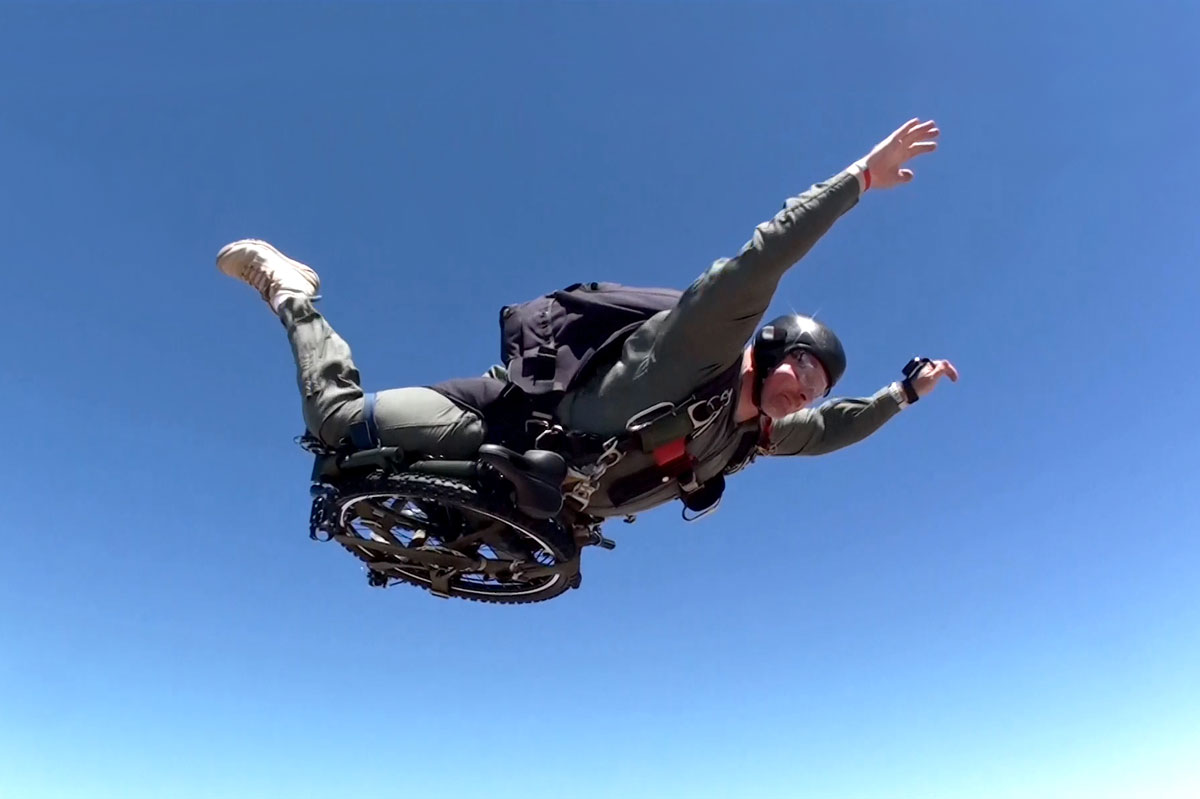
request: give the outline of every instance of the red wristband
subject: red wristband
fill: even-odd
[[[871,182],[871,174],[868,168],[863,167],[864,187],[864,191],[870,188]]]

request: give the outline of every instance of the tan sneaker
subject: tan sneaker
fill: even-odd
[[[228,244],[219,251],[216,261],[218,269],[224,274],[243,281],[258,290],[274,311],[278,312],[279,303],[288,296],[301,296],[310,298],[316,295],[320,286],[319,276],[309,266],[287,257],[269,243],[260,240],[246,239]]]

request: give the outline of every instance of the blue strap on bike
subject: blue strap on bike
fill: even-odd
[[[375,415],[376,393],[364,393],[363,421],[351,426],[350,431],[351,440],[357,450],[377,449],[380,445]]]

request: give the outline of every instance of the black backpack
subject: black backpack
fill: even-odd
[[[501,360],[507,370],[507,381],[493,376],[451,379],[430,386],[455,402],[478,411],[487,423],[490,440],[515,446],[526,437],[526,420],[535,414],[548,419],[563,393],[586,378],[589,366],[604,362],[595,356],[617,346],[651,316],[674,307],[683,293],[674,289],[628,287],[617,283],[579,283],[522,303],[505,306],[500,310]]]
[[[501,340],[501,360],[508,369],[508,379],[527,394],[534,396],[566,391],[578,383],[597,354],[618,344],[650,317],[675,306],[682,294],[680,290],[660,288],[639,288],[605,282],[575,284],[527,302],[503,307],[500,312]]]

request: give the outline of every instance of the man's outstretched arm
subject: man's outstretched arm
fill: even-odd
[[[802,410],[778,420],[771,426],[768,455],[821,455],[843,448],[862,440],[875,432],[907,405],[904,391],[898,382],[885,387],[869,398],[847,399],[834,399],[816,408]],[[927,363],[913,380],[912,386],[919,398],[929,394],[944,376],[956,383],[959,374],[953,364],[944,359]]]
[[[684,294],[677,306],[659,323],[645,328],[645,334],[653,336],[654,357],[692,365],[693,380],[701,382],[722,372],[738,358],[746,341],[755,333],[784,272],[802,258],[844,213],[853,207],[867,188],[888,188],[911,181],[914,173],[904,165],[916,156],[934,150],[939,132],[934,122],[914,119],[897,129],[869,153],[836,176],[787,201],[782,212],[757,227],[753,236],[736,257],[719,260],[694,282]]]

